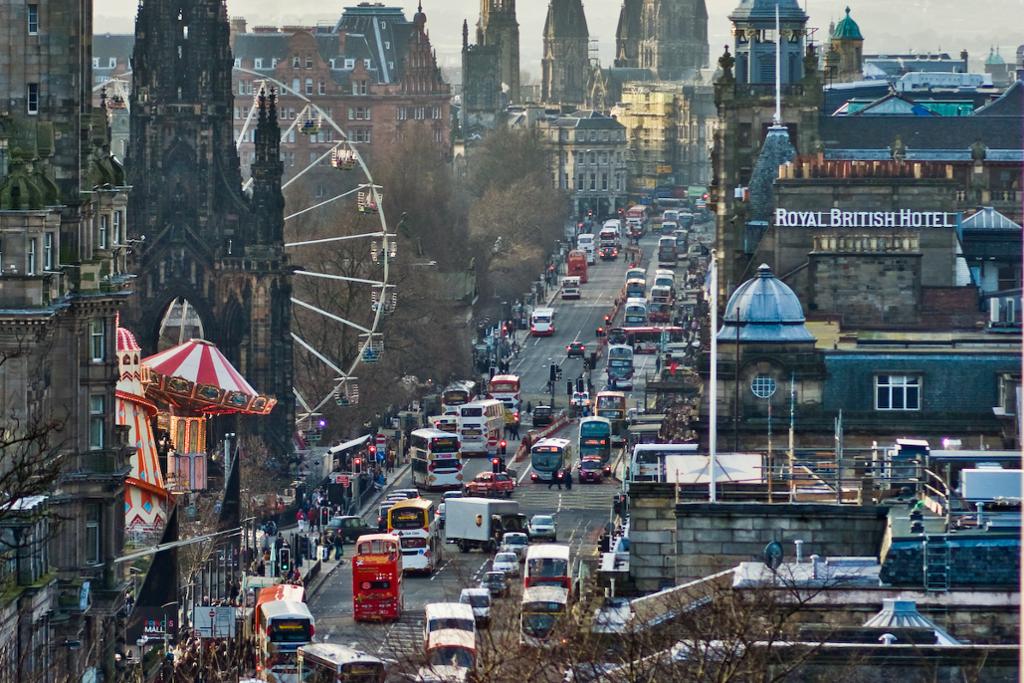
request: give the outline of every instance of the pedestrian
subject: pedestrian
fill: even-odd
[[[564,476],[562,468],[555,472],[554,476],[556,481],[555,482],[558,488],[558,490],[562,490],[563,476]]]
[[[296,513],[296,517],[298,528],[300,533],[304,533],[306,530],[307,522],[307,518],[306,513],[304,509],[300,508]]]
[[[334,541],[335,559],[340,561],[343,557],[344,547],[344,536],[343,532],[339,531],[335,533]]]
[[[512,437],[517,440],[520,438],[519,435],[519,430],[520,426],[519,423],[514,423],[512,426]]]
[[[552,473],[551,479],[549,481],[547,487],[549,491],[555,483],[556,483],[558,474],[558,471]]]
[[[567,491],[572,490],[572,476],[571,469],[564,469],[564,481]]]

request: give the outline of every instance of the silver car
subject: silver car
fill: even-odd
[[[519,575],[519,561],[517,555],[513,552],[500,552],[496,554],[492,563],[492,569],[495,571],[500,571],[509,576],[515,577]]]
[[[500,544],[499,552],[514,552],[521,563],[525,558],[529,542],[529,538],[526,533],[518,532],[507,532],[503,534],[501,545]]]
[[[539,539],[547,539],[553,541],[557,541],[557,526],[553,516],[549,515],[534,515],[531,519],[528,525],[527,532],[530,540]]]

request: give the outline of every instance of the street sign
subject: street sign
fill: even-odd
[[[212,607],[198,607],[193,610],[193,626],[201,638],[231,638],[235,636],[236,608],[231,606],[214,606]]]
[[[335,479],[335,483],[340,485],[346,487],[350,485],[350,479],[349,475],[341,474],[340,475],[336,475]]]

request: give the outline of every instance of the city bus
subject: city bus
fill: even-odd
[[[435,513],[435,503],[423,497],[396,502],[389,510],[387,517],[387,532],[399,537],[401,542],[403,572],[432,574],[441,561],[443,542],[440,531],[440,525]]]
[[[501,401],[493,399],[486,399],[459,406],[459,433],[462,455],[466,457],[473,455],[481,455],[485,456],[496,454],[499,442],[503,433],[505,424],[505,408]]]
[[[383,660],[360,650],[339,644],[327,643],[310,643],[299,648],[297,654],[299,682],[304,683],[384,683],[386,679],[386,666]]]
[[[523,571],[523,584],[524,588],[541,585],[558,586],[567,589],[571,587],[570,568],[570,549],[569,545],[550,543],[529,545]]]
[[[641,298],[628,298],[624,307],[623,328],[635,327],[641,327],[647,325],[647,305],[645,300]]]
[[[519,375],[505,374],[493,375],[488,384],[488,397],[502,402],[505,410],[505,424],[520,424],[521,384]]]
[[[659,266],[666,268],[674,268],[678,259],[676,238],[670,234],[659,239],[657,251],[657,261]]]
[[[634,374],[634,352],[632,347],[627,344],[611,344],[607,348],[606,374],[611,385],[613,379],[616,387],[624,389],[629,388]]]
[[[256,666],[258,676],[271,683],[298,683],[297,651],[300,646],[311,643],[315,632],[315,621],[306,603],[290,600],[273,600],[259,604],[257,622],[261,627],[255,631],[257,659]]]
[[[629,482],[654,481],[665,481],[665,460],[667,456],[678,455],[696,455],[698,448],[698,444],[694,443],[674,444],[658,443],[641,443],[634,446],[630,459],[628,478]]]
[[[529,647],[543,647],[548,641],[558,622],[568,611],[569,590],[563,587],[546,585],[541,585],[524,589],[521,602],[521,623],[520,644]]]
[[[644,268],[636,267],[632,267],[626,271],[625,278],[625,283],[635,279],[644,280],[646,279],[646,271]]]
[[[410,460],[413,486],[433,490],[461,488],[463,480],[461,453],[461,445],[457,434],[430,428],[413,430],[410,436]]]
[[[451,412],[457,412],[458,407],[475,400],[478,390],[478,383],[467,379],[450,383],[441,393],[441,402],[442,414],[448,414]]]
[[[540,307],[533,310],[530,319],[530,334],[535,337],[546,336],[551,336],[555,331],[555,325],[553,321],[554,315],[554,309],[547,307]]]
[[[570,465],[573,461],[572,445],[568,439],[558,438],[545,438],[535,443],[531,448],[531,481],[552,481],[558,471]]]
[[[666,344],[679,342],[683,340],[683,328],[678,326],[637,326],[624,328],[629,343],[636,353],[650,354],[658,352],[663,342]]]
[[[352,584],[354,617],[355,621],[396,621],[400,618],[403,608],[402,581],[403,559],[398,538],[390,534],[368,534],[358,538],[355,545],[355,553],[352,560]]]
[[[658,269],[655,271],[654,284],[655,287],[668,287],[674,296],[675,282],[675,275],[672,270],[664,269]]]
[[[643,299],[646,295],[646,279],[634,277],[626,281],[625,290],[627,299],[634,298]]]
[[[625,436],[627,401],[625,393],[620,391],[603,391],[596,394],[595,411],[597,416],[608,419],[612,424],[613,441],[622,441]]]
[[[599,457],[602,465],[608,465],[611,455],[611,448],[612,426],[611,421],[604,417],[592,416],[581,419],[579,425],[579,438],[578,443],[579,455],[581,459],[588,457]]]
[[[569,252],[567,256],[567,275],[579,278],[580,283],[587,283],[588,279],[588,269],[586,253],[582,250],[574,249]]]

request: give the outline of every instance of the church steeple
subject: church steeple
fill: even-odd
[[[280,153],[280,132],[276,108],[276,93],[261,91],[257,99],[258,119],[254,135],[255,158],[251,166],[253,182],[252,197],[253,219],[257,227],[251,243],[272,244],[283,239],[283,219],[284,199],[281,189],[281,184],[284,168]]]
[[[589,59],[589,33],[583,6],[581,0],[550,0],[543,33],[542,84],[542,101],[550,103],[581,104],[584,100]]]

